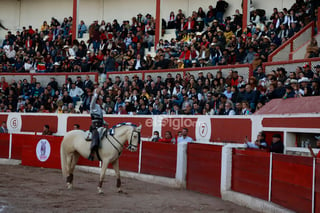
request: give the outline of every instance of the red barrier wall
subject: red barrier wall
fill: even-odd
[[[212,131],[211,136],[211,141],[220,142],[218,141],[229,142],[235,142],[242,143],[245,141],[246,135],[250,141],[251,139],[252,124],[251,119],[241,119],[227,118],[229,119],[223,118],[215,118],[211,120]]]
[[[220,191],[221,175],[221,154],[222,146],[208,145],[203,144],[189,143],[187,150],[187,189],[197,191],[203,193],[209,194],[217,197],[221,197]]]
[[[31,141],[32,141],[35,136],[36,135],[28,135],[16,134],[12,134],[12,151],[11,158],[14,159],[21,160],[22,158],[23,145],[26,144],[27,144]]]
[[[312,197],[313,159],[309,157],[293,156],[278,154],[273,154],[272,171],[272,190],[271,201],[289,209],[293,210],[297,212],[312,212]]]
[[[143,142],[142,146],[141,167],[141,173],[149,174],[154,175],[166,177],[175,178],[176,172],[177,150],[177,146],[173,144],[162,143],[156,142]]]
[[[23,144],[22,159],[22,165],[39,167],[52,168],[61,169],[60,160],[60,146],[62,139],[62,137],[50,136],[44,136],[40,135],[42,136],[32,136],[32,140],[29,140],[28,143]],[[45,143],[44,154],[40,154],[40,148],[43,141]],[[40,161],[39,159],[46,158],[48,159],[44,161]],[[50,152],[48,151],[50,146]]]
[[[10,134],[0,133],[0,158],[8,158],[9,156],[9,146]]]
[[[232,170],[232,181],[231,190],[242,193],[265,200],[268,200],[269,186],[270,158],[270,153],[262,151],[256,150],[239,150],[233,149]]]
[[[320,212],[320,159],[316,159],[315,172],[315,211],[313,212]]]
[[[129,171],[138,173],[139,165],[139,152],[140,148],[138,146],[138,150],[136,152],[132,152],[126,149],[124,149],[119,159],[119,166],[120,170]]]
[[[98,167],[99,167],[99,161],[91,161],[86,158],[85,158],[81,156],[80,155],[77,165],[85,166]]]

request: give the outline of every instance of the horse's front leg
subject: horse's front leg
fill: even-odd
[[[117,186],[116,184],[119,193],[122,193],[123,192],[121,188],[121,181],[120,177],[119,164],[119,159],[115,160],[112,164],[112,165],[116,175],[117,181]]]
[[[107,167],[109,163],[109,161],[103,161],[100,175],[100,179],[97,189],[98,189],[98,193],[101,194],[103,194],[102,186],[106,171]]]

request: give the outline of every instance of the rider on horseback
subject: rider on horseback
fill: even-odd
[[[101,99],[99,99],[99,94],[101,90],[101,88],[97,88],[94,92],[90,105],[90,113],[92,121],[92,126],[91,124],[90,130],[92,133],[91,152],[88,158],[90,160],[94,160],[94,152],[97,152],[99,147],[100,140],[99,135],[98,128],[102,127],[104,125],[107,129],[108,127],[108,123],[105,122],[103,118],[103,112],[101,108]]]

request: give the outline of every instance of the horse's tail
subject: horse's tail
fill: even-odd
[[[60,151],[61,166],[62,174],[65,177],[67,174],[67,167],[66,163],[67,161],[67,157],[64,147],[65,143],[63,142],[65,142],[64,138],[61,144]]]

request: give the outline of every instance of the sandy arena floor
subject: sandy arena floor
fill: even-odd
[[[135,213],[169,213],[226,212],[251,213],[252,211],[229,202],[223,201],[217,198],[190,191],[175,189],[155,184],[147,183],[132,179],[122,178],[122,188],[125,192],[121,194],[117,193],[115,176],[106,176],[103,187],[104,191],[103,195],[98,194],[96,188],[99,176],[95,174],[75,170],[74,188],[70,190],[65,189],[65,181],[61,174],[61,170],[29,167],[22,166],[0,165],[0,213],[33,212],[43,213],[50,212],[81,212]]]

